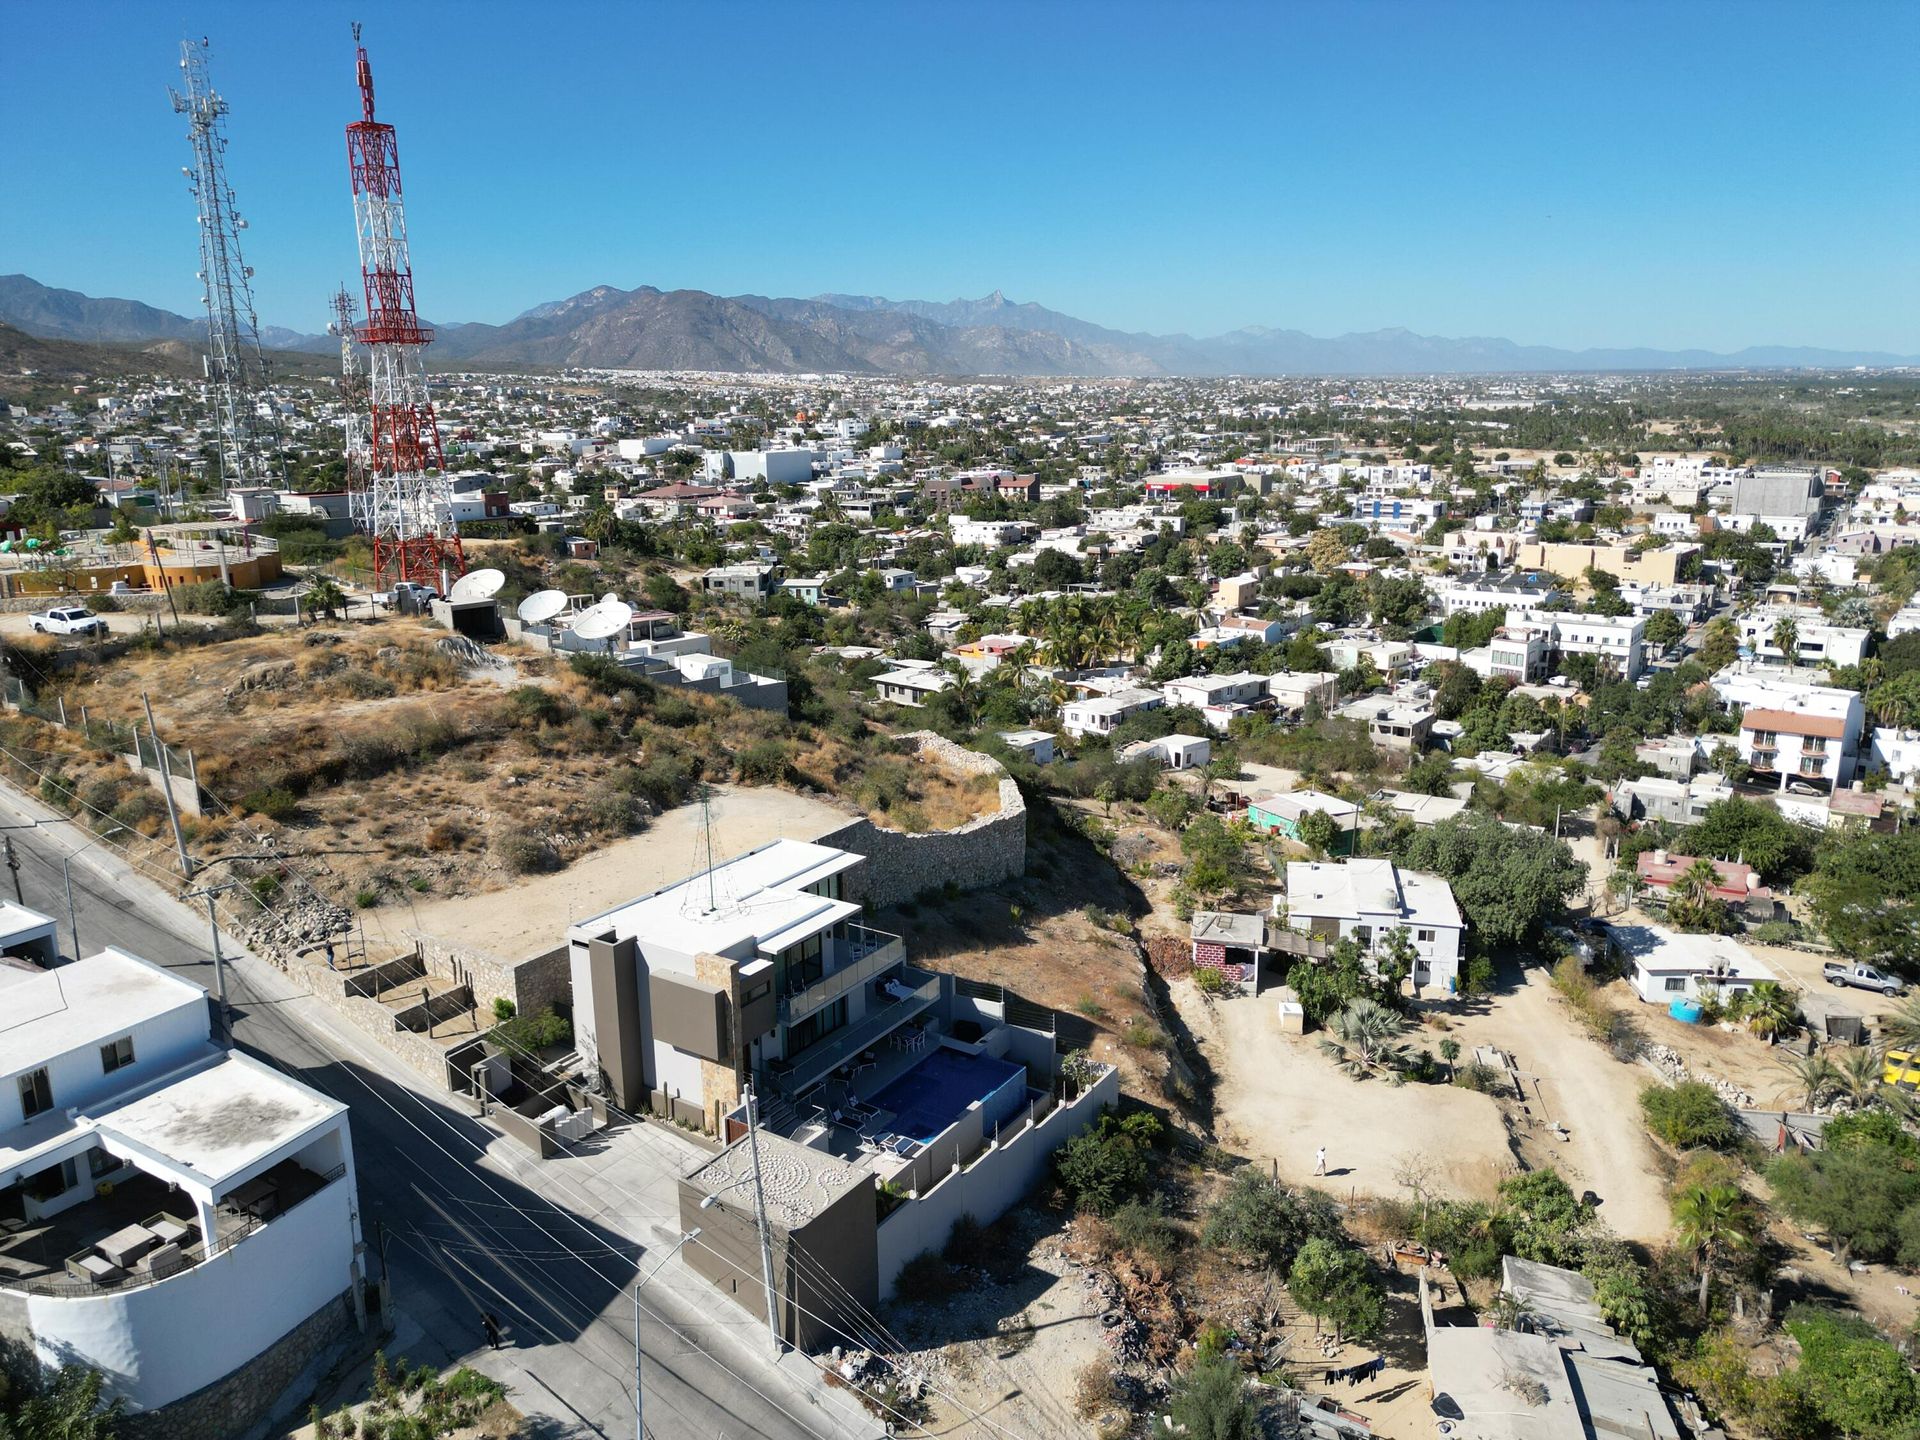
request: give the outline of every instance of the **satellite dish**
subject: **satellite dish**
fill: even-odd
[[[600,598],[600,604],[609,605],[616,604],[621,602],[621,597],[615,592],[608,592]]]
[[[571,633],[582,640],[610,640],[627,628],[633,613],[631,607],[617,598],[591,607],[578,617],[571,628]]]
[[[497,569],[486,568],[469,572],[453,583],[446,598],[452,603],[465,603],[489,600],[503,588],[505,581],[504,573]]]
[[[523,600],[516,611],[522,623],[532,625],[542,624],[560,614],[568,606],[568,595],[559,589],[548,589],[536,593]]]

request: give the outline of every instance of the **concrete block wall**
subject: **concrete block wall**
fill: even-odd
[[[916,743],[920,756],[937,760],[962,774],[998,776],[998,810],[950,830],[915,834],[886,830],[863,818],[819,837],[819,842],[866,856],[869,863],[854,877],[855,898],[879,909],[952,884],[965,891],[984,888],[1024,873],[1026,854],[1026,809],[1018,787],[998,761],[927,731],[901,737]]]
[[[489,1011],[495,998],[503,997],[513,1002],[519,1015],[534,1015],[550,1005],[563,1010],[571,1004],[571,986],[567,947],[563,944],[543,954],[512,962],[477,947],[464,945],[425,932],[409,931],[406,936],[417,946],[428,973],[469,986],[481,1010]]]

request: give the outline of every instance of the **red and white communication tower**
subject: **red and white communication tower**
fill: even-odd
[[[375,570],[382,586],[405,579],[444,589],[465,567],[436,419],[427,391],[424,350],[434,337],[416,313],[395,128],[377,121],[370,63],[356,22],[353,27],[363,118],[345,128],[365,300],[365,319],[353,332],[367,350],[370,426],[366,482],[354,497],[354,515],[373,538]]]

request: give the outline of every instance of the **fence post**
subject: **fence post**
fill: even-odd
[[[83,733],[87,734],[90,739],[90,719],[87,706],[83,705],[81,708],[81,716]]]
[[[68,722],[64,700],[64,696],[56,696],[59,721],[63,728],[67,727]]]

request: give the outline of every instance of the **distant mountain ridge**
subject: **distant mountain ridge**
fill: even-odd
[[[801,299],[598,285],[572,296],[536,305],[503,324],[441,324],[432,362],[628,369],[1048,377],[1447,374],[1916,365],[1920,358],[1877,352],[1760,345],[1729,354],[1633,348],[1574,350],[1519,344],[1499,337],[1437,338],[1397,328],[1322,338],[1294,330],[1251,326],[1209,338],[1122,332],[994,292],[977,300],[927,301],[840,294]],[[204,343],[205,324],[131,300],[99,299],[13,275],[0,277],[0,321],[35,337],[97,343],[167,340]],[[277,327],[262,327],[263,344],[321,354],[338,342]]]

